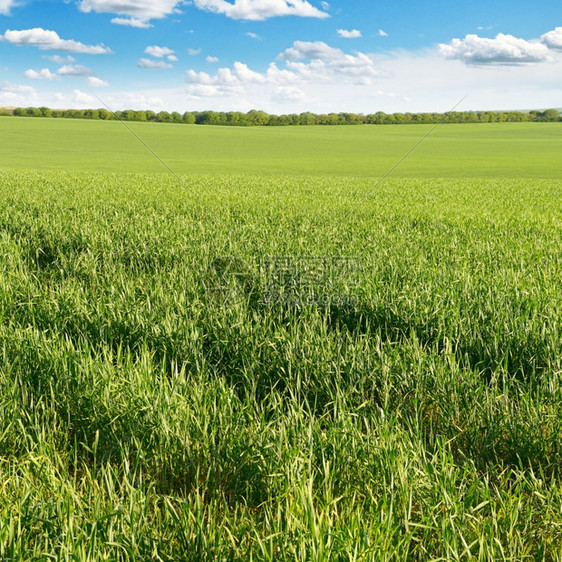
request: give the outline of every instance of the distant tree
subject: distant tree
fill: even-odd
[[[40,117],[42,116],[41,111],[39,108],[32,107],[28,107],[25,111],[25,115],[32,117]]]
[[[298,121],[299,126],[300,125],[312,125],[316,124],[316,116],[310,112],[302,112],[304,113],[300,113]]]
[[[64,110],[62,113],[62,117],[67,118],[77,119],[80,118],[84,118],[84,112],[83,110],[73,109],[67,109],[69,110]]]
[[[556,121],[560,121],[560,112],[556,109],[547,109],[543,114],[543,120],[551,122]]]
[[[248,122],[244,113],[240,112],[228,112],[225,116],[227,125],[236,126],[247,126]]]
[[[380,111],[376,113],[368,115],[367,117],[367,121],[366,122],[370,124],[384,124],[387,116],[385,112]]]
[[[102,108],[97,110],[98,112],[98,118],[102,120],[109,120],[113,117],[112,116],[111,112],[104,108]]]
[[[176,123],[181,123],[182,121],[182,116],[179,112],[175,111],[171,113],[172,121]]]
[[[124,121],[136,121],[137,119],[137,112],[131,109],[127,109],[118,113],[119,118]]]
[[[507,121],[512,122],[522,122],[528,119],[528,117],[524,113],[515,111],[512,111],[507,113]]]
[[[197,114],[196,120],[197,124],[212,125],[218,125],[226,123],[226,116],[220,114],[214,111],[208,110],[210,111],[205,111]]]
[[[246,113],[246,117],[248,124],[256,126],[261,126],[268,125],[270,117],[267,113],[261,110],[252,110]]]
[[[290,116],[286,115],[282,114],[284,115],[278,115],[272,118],[270,118],[268,125],[273,126],[288,126],[292,124]]]
[[[182,122],[186,124],[193,124],[196,122],[196,118],[194,114],[191,112],[186,111],[183,115],[182,118]]]
[[[173,118],[172,118],[171,114],[165,111],[160,111],[156,116],[156,120],[159,122],[165,122],[167,123],[172,122]]]

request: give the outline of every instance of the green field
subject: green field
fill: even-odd
[[[560,124],[444,125],[391,177],[378,185],[378,179],[429,130],[425,126],[251,129],[129,124],[180,176],[174,178],[120,123],[1,118],[0,194],[0,560],[562,560],[562,177]]]
[[[320,126],[243,128],[150,123],[126,123],[79,120],[1,117],[0,122],[1,166],[21,169],[38,168],[42,169],[119,171],[153,173],[166,170],[131,133],[138,135],[175,173],[203,173],[273,175],[382,176],[433,127],[424,125],[324,127]],[[558,123],[500,123],[496,124],[475,124],[441,125],[395,173],[395,177],[561,178],[562,174],[562,134]]]

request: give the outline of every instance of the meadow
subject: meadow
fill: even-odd
[[[389,179],[377,180],[430,129],[426,126],[242,129],[132,123],[128,124],[178,175],[170,174],[121,123],[1,117],[0,134],[0,560],[562,560],[562,193],[561,130],[559,124],[442,125]]]

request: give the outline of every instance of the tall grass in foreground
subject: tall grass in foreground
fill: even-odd
[[[0,560],[208,560],[562,559],[562,333],[562,183],[553,181],[405,180],[389,182],[370,194],[370,181],[338,178],[186,177],[184,187],[163,176],[10,172],[0,177]],[[333,264],[323,298],[307,298],[302,266],[323,257]],[[267,266],[278,268],[282,256],[292,267],[267,277]]]

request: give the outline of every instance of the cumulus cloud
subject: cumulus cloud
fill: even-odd
[[[295,41],[292,46],[278,56],[279,59],[287,61],[310,60],[335,60],[342,57],[343,53],[340,49],[334,48],[321,41],[313,42]]]
[[[193,0],[194,5],[201,9],[212,12],[222,14],[232,19],[249,20],[257,21],[280,16],[291,16],[321,18],[328,18],[328,14],[311,5],[307,0],[236,0],[232,3],[225,0]]]
[[[162,60],[157,60],[157,61],[150,59],[145,58],[141,58],[136,65],[140,68],[149,69],[163,69],[172,68],[172,65]]]
[[[259,73],[252,70],[245,64],[240,62],[235,62],[232,68],[220,68],[214,76],[204,72],[197,72],[193,70],[187,71],[186,80],[188,84],[188,93],[197,96],[214,96],[226,93],[242,92],[245,86],[255,84],[279,83],[284,80],[280,70],[274,64],[270,65],[268,71],[264,74]],[[294,75],[291,73],[290,79],[295,79]]]
[[[10,82],[6,81],[2,81],[0,84],[0,92],[5,93],[22,93],[26,94],[31,93],[35,93],[36,90],[33,87],[24,85],[14,84]]]
[[[42,50],[55,50],[87,54],[104,54],[111,53],[110,49],[102,44],[98,45],[86,45],[80,42],[73,40],[67,40],[60,38],[58,34],[54,31],[40,28],[34,28],[25,30],[7,30],[0,38],[15,45],[29,45],[37,47]]]
[[[16,84],[6,81],[0,81],[0,105],[9,106],[22,106],[24,107],[38,104],[37,91],[33,87],[25,85]]]
[[[147,21],[137,18],[129,18],[115,17],[110,20],[113,24],[132,27],[142,29],[148,29],[154,26]]]
[[[31,69],[27,70],[24,74],[26,78],[38,80],[59,80],[63,77],[67,76],[78,77],[86,77],[89,85],[95,87],[108,86],[108,83],[95,76],[90,68],[80,65],[64,65],[55,73],[51,72],[47,67],[38,71]]]
[[[220,68],[214,77],[204,72],[197,72],[191,69],[187,73],[186,80],[190,85],[205,86],[213,86],[216,90],[231,91],[246,83],[264,83],[268,80],[267,76],[251,70],[246,64],[239,62],[235,62],[232,68]]]
[[[10,12],[11,8],[17,6],[17,2],[14,0],[0,0],[0,14],[5,15],[10,15]]]
[[[94,102],[94,98],[91,96],[77,89],[76,88],[73,92],[75,101],[81,104],[90,104]]]
[[[282,103],[304,101],[306,98],[306,94],[300,89],[296,87],[287,86],[285,87],[279,87],[274,90],[273,98],[274,100]]]
[[[60,78],[57,74],[53,73],[47,68],[44,68],[38,71],[31,69],[26,70],[24,74],[26,78],[38,80],[56,80]]]
[[[374,78],[378,77],[379,73],[375,67],[373,60],[364,53],[358,52],[354,55],[347,54],[339,49],[330,46],[323,42],[311,42],[295,41],[292,46],[279,55],[278,58],[285,61],[289,70],[296,72],[302,76],[311,79],[329,81],[336,78],[340,80],[350,80],[356,84],[371,84]]]
[[[219,59],[217,57],[208,55],[210,56],[208,56],[206,57],[206,61],[210,63],[215,63],[219,61]]]
[[[447,58],[460,60],[470,65],[519,65],[540,62],[548,59],[548,49],[546,45],[536,42],[532,42],[509,35],[500,33],[494,39],[484,38],[474,34],[469,34],[463,39],[454,39],[448,44],[439,44],[440,53]]]
[[[556,27],[555,29],[542,35],[541,40],[548,48],[556,50],[562,50],[562,27]]]
[[[200,54],[201,52],[201,48],[196,49],[190,48],[188,48],[187,51],[190,56],[196,56]]]
[[[378,31],[378,35],[381,37],[388,37],[388,32],[387,34],[384,30],[380,29]]]
[[[310,43],[297,41],[288,49],[279,55],[278,59],[284,62],[285,67],[279,66],[275,63],[271,63],[265,72],[256,72],[241,62],[235,62],[231,68],[221,68],[213,75],[204,72],[188,71],[186,77],[188,93],[195,96],[213,96],[238,94],[259,86],[266,88],[274,100],[296,101],[304,99],[303,88],[328,84],[337,84],[343,86],[347,84],[364,85],[371,84],[374,78],[378,76],[374,63],[367,55],[360,53],[349,55],[340,50],[321,42]]]
[[[97,87],[106,87],[110,85],[105,81],[99,78],[94,76],[90,76],[89,78],[88,76],[88,82],[90,86]]]
[[[352,30],[338,29],[337,32],[340,37],[350,39],[363,37],[361,31],[354,29]]]
[[[177,10],[176,6],[183,2],[176,0],[82,0],[79,4],[79,8],[82,12],[113,13],[127,17],[123,18],[113,18],[112,23],[120,25],[127,25],[139,28],[146,28],[151,27],[149,20],[154,19],[161,19],[173,13]]]
[[[257,40],[261,40],[261,37],[257,34],[253,32],[247,32],[246,35],[251,38]]]
[[[62,57],[58,55],[45,55],[41,57],[61,65],[68,64],[75,62],[75,61],[74,57],[70,56]]]
[[[92,70],[89,68],[82,65],[64,65],[57,71],[59,75],[68,76],[92,76]]]
[[[175,51],[167,47],[153,46],[148,46],[144,52],[149,55],[158,58],[168,57],[174,54]]]

